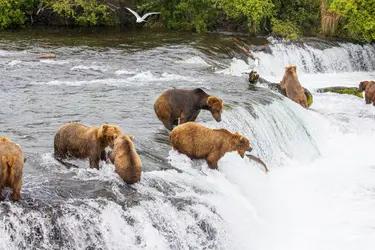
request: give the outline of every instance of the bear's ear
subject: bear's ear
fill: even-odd
[[[247,139],[243,136],[241,136],[239,141],[240,141],[241,144],[244,144],[246,140]]]
[[[134,136],[132,135],[128,135],[131,141],[134,141]]]
[[[6,137],[2,137],[1,136],[0,141],[6,142],[4,141],[8,141],[10,140]]]
[[[292,69],[295,73],[296,71],[296,66],[292,66]]]
[[[98,137],[101,138],[104,136],[105,136],[106,133],[109,126],[106,124],[102,124],[99,129],[98,132]]]
[[[219,99],[221,103],[222,104],[223,104],[223,100],[221,99]]]
[[[211,107],[213,106],[216,101],[216,98],[213,96],[209,96],[206,102],[207,105]]]

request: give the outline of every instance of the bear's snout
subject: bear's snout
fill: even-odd
[[[211,112],[211,113],[213,117],[217,122],[221,122],[221,113],[219,112]]]

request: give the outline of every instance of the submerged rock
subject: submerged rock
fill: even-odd
[[[363,98],[363,91],[360,89],[356,87],[344,87],[339,86],[335,87],[330,87],[317,89],[318,94],[319,93],[323,93],[330,92],[342,94],[348,94],[353,95],[358,97]]]

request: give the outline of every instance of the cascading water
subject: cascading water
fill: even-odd
[[[360,45],[348,43],[330,43],[326,42],[314,43],[290,43],[277,41],[273,39],[270,39],[271,43],[269,46],[271,53],[261,52],[255,52],[254,54],[260,61],[259,73],[263,74],[277,76],[283,74],[283,66],[288,65],[297,65],[298,72],[311,74],[322,73],[350,72],[357,71],[375,71],[375,47],[370,44]]]
[[[375,77],[370,59],[361,70],[369,72],[355,72],[360,49],[359,45],[343,44],[323,50],[304,44],[295,47],[303,57],[294,57],[291,44],[271,45],[272,52],[278,45],[284,60],[276,65],[277,55],[255,52],[260,61],[261,75],[276,81],[282,77],[285,64],[294,63],[301,67],[301,83],[314,93],[314,103],[308,111],[290,100],[261,86],[248,90],[245,78],[236,76],[246,65],[236,62],[230,70],[218,72],[210,63],[214,58],[205,61],[205,54],[187,45],[165,44],[155,47],[123,49],[129,38],[121,37],[122,45],[113,49],[103,49],[102,44],[91,47],[64,47],[60,41],[55,45],[48,39],[48,48],[55,48],[60,53],[55,61],[32,60],[24,61],[18,52],[14,52],[12,40],[1,40],[0,82],[2,106],[0,110],[1,131],[23,147],[27,160],[24,171],[24,182],[21,201],[14,203],[7,200],[0,203],[0,249],[226,249],[293,250],[372,249],[375,236],[373,212],[375,208],[375,165],[372,148],[375,137],[375,109],[358,97],[331,93],[323,94],[314,92],[315,87],[330,86],[337,81],[344,86],[356,86],[360,80]],[[237,131],[249,138],[254,149],[252,154],[261,157],[271,170],[266,175],[261,166],[233,152],[225,155],[219,162],[219,171],[210,170],[204,160],[192,160],[170,148],[168,136],[153,113],[152,103],[163,90],[172,87],[188,88],[203,87],[208,92],[221,97],[226,104],[221,123],[214,122],[209,112],[202,111],[197,121],[213,128],[226,128],[233,132]],[[106,122],[120,125],[125,132],[135,136],[135,144],[143,163],[142,182],[129,187],[115,174],[113,165],[104,164],[99,171],[88,169],[87,162],[77,161],[78,168],[67,168],[52,158],[54,133],[64,122],[79,121],[94,125]],[[334,59],[343,56],[341,49],[349,50],[346,66],[339,68]],[[42,46],[30,50],[25,47],[22,53],[29,55],[36,51],[44,52]],[[374,50],[371,45],[364,45],[370,58]],[[325,64],[315,64],[312,55]],[[345,71],[341,74],[326,73]],[[330,49],[331,59],[326,53]]]

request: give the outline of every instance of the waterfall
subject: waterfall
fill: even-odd
[[[260,51],[254,52],[255,57],[259,59],[260,63],[258,71],[263,75],[275,76],[279,76],[283,74],[285,65],[296,65],[297,67],[298,73],[313,74],[320,73],[332,73],[360,71],[371,71],[375,70],[375,49],[374,45],[368,44],[363,45],[348,43],[337,43],[331,44],[323,43],[308,43],[278,42],[272,40],[269,46],[271,53]]]

